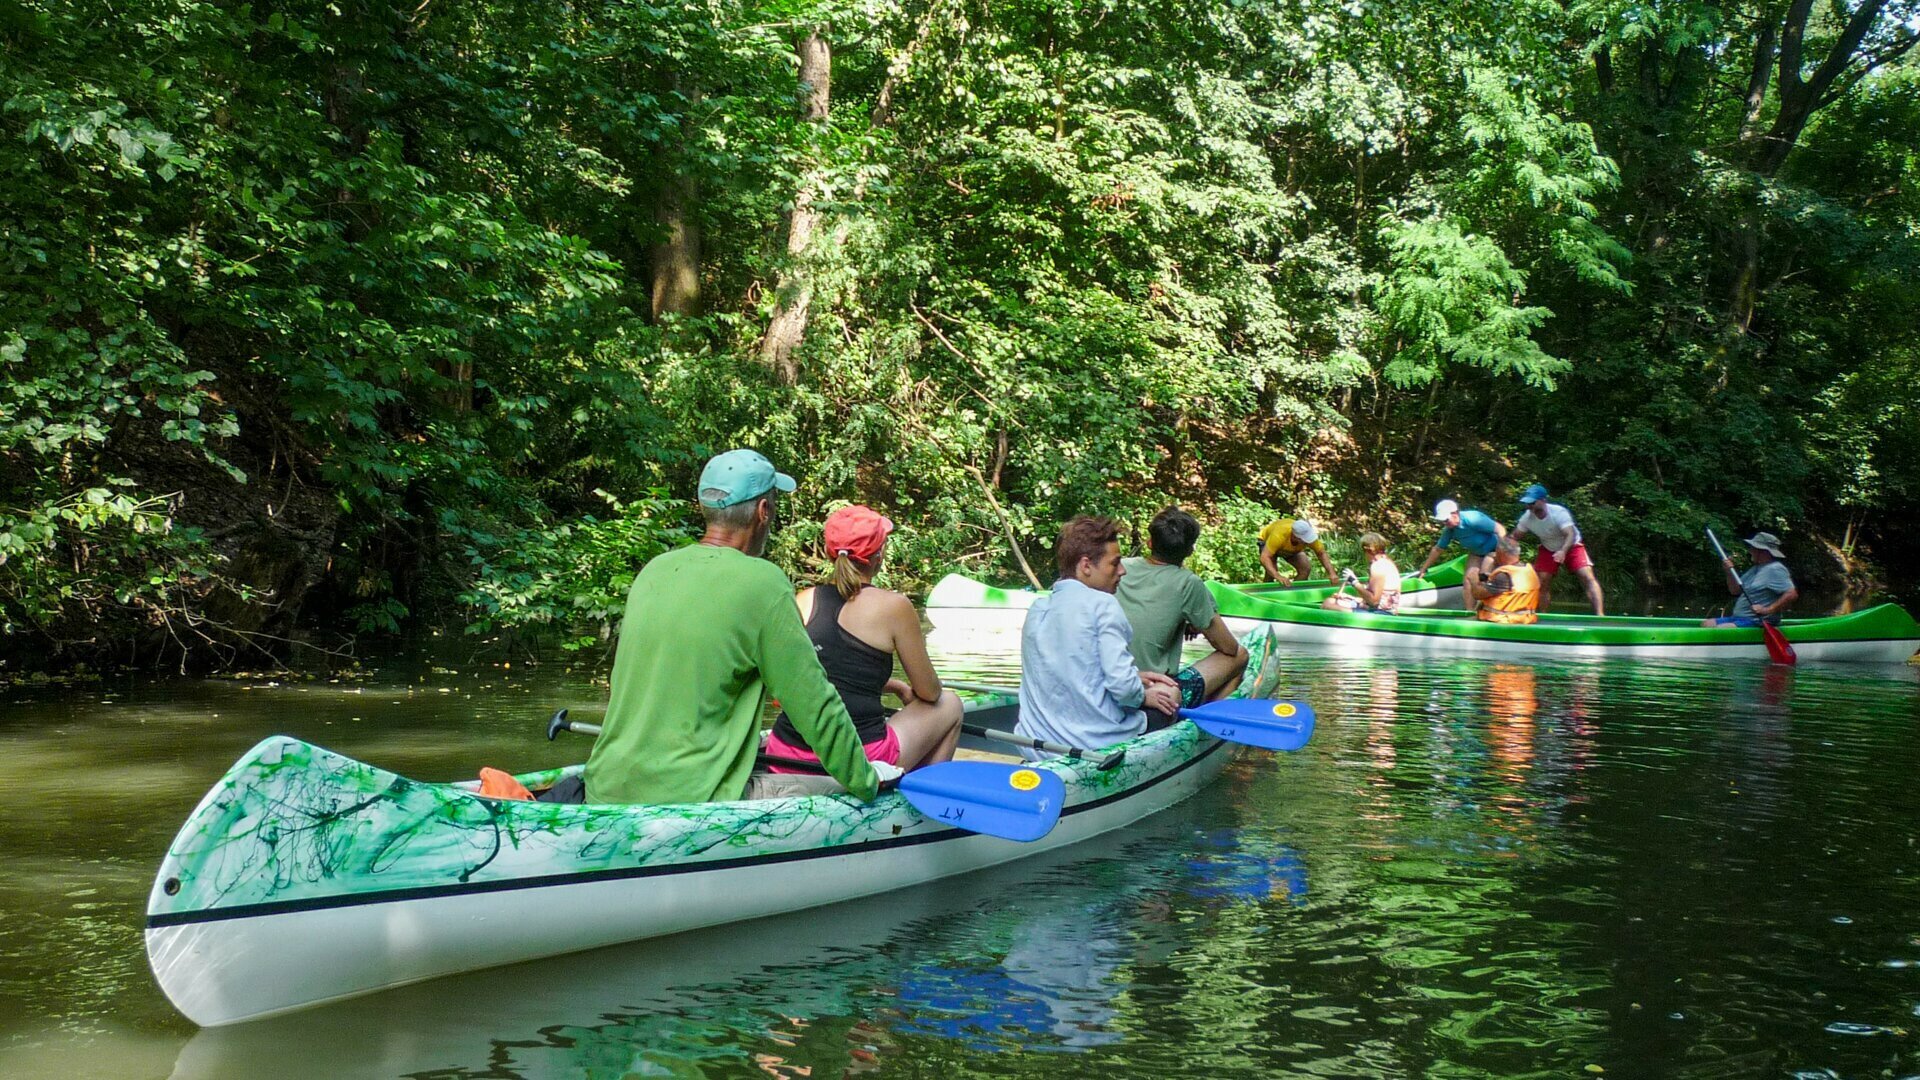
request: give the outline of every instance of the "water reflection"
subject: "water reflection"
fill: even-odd
[[[973,1051],[1085,1052],[1123,1042],[1135,1029],[1124,1003],[1141,970],[1165,965],[1226,913],[1257,902],[1303,907],[1308,897],[1306,860],[1299,850],[1226,830],[1197,833],[1175,813],[1116,837],[957,882],[732,927],[439,981],[261,1023],[202,1031],[181,1051],[175,1078],[397,1076],[442,1078],[683,1075],[750,1067],[774,1076],[858,1074],[929,1040]]]

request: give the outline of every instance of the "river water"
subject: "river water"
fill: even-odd
[[[1316,705],[1320,728],[1308,749],[1281,757],[1247,754],[1203,794],[1117,835],[978,875],[812,912],[444,980],[262,1023],[200,1032],[174,1012],[150,980],[141,943],[142,906],[160,855],[190,808],[233,759],[266,733],[288,733],[421,778],[461,778],[485,763],[523,771],[578,759],[581,745],[542,741],[540,722],[553,707],[605,700],[585,674],[558,667],[398,664],[341,682],[263,677],[12,691],[0,716],[0,1076],[444,1078],[714,1076],[1906,1077],[1920,1075],[1920,675],[1916,666],[1807,666],[1330,659],[1286,658],[1283,684]],[[1013,642],[938,646],[949,675],[1010,679]]]

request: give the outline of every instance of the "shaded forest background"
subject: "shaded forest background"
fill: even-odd
[[[425,622],[588,631],[609,621],[640,562],[689,536],[691,478],[711,451],[754,444],[802,480],[777,552],[798,570],[830,503],[863,499],[902,523],[892,581],[911,590],[950,569],[1018,582],[1016,545],[1044,578],[1056,522],[1084,510],[1143,520],[1176,499],[1213,524],[1198,569],[1252,577],[1251,531],[1273,511],[1308,511],[1340,535],[1380,528],[1413,553],[1431,537],[1421,511],[1445,494],[1509,517],[1517,488],[1539,478],[1577,511],[1605,573],[1653,585],[1702,576],[1701,527],[1780,532],[1802,577],[1832,586],[1912,563],[1920,498],[1920,3],[1891,0],[1449,0],[1132,3],[1122,0],[695,1],[686,3],[29,1],[0,13],[0,614],[12,664],[119,658],[222,664]]]

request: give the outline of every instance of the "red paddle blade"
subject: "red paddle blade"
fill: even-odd
[[[1795,651],[1779,629],[1770,623],[1762,622],[1763,639],[1771,661],[1778,664],[1793,665],[1798,661]]]

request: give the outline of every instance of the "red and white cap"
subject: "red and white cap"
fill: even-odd
[[[823,530],[823,545],[829,558],[835,558],[845,553],[860,562],[870,562],[882,549],[888,536],[896,528],[891,520],[866,506],[856,504],[837,510],[826,519]]]

